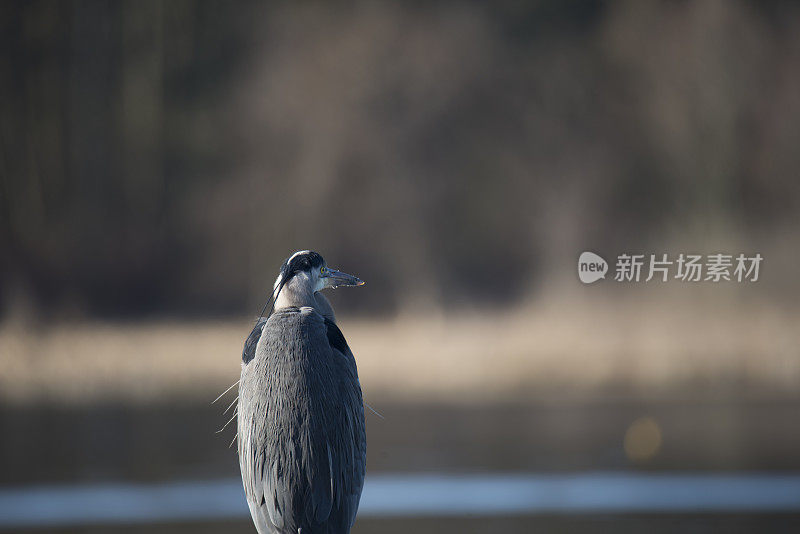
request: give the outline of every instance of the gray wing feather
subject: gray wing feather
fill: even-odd
[[[263,317],[259,317],[250,334],[247,338],[243,349],[242,358],[243,363],[249,363],[254,357],[257,344],[262,334],[263,328],[267,321],[267,318]]]
[[[366,446],[362,397],[354,358],[336,325],[308,308],[283,310],[272,315],[264,326],[252,360],[243,365],[240,386],[238,433],[240,463],[245,491],[253,518],[259,533],[297,533],[300,528],[304,534],[348,532],[355,519],[364,479]]]

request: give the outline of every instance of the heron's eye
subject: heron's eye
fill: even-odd
[[[325,274],[327,271],[326,267],[324,266],[323,265],[320,269],[320,273],[323,274]]]

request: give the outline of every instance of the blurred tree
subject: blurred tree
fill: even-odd
[[[676,241],[714,246],[735,235],[738,241],[793,234],[798,228],[797,144],[800,139],[800,9],[791,3],[717,2],[571,2],[429,3],[265,4],[254,2],[175,1],[103,2],[9,1],[0,5],[0,294],[6,313],[82,313],[105,316],[161,314],[236,314],[258,309],[280,261],[293,250],[312,247],[371,282],[371,293],[337,295],[350,310],[390,311],[512,301],[540,287],[572,279],[573,260],[582,249],[644,248]]]

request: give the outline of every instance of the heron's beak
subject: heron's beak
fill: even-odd
[[[322,274],[325,288],[335,288],[341,286],[359,286],[364,285],[365,282],[355,276],[333,269],[327,269],[323,276]]]

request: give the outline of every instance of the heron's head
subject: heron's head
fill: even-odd
[[[294,291],[315,293],[327,288],[335,288],[341,286],[359,286],[365,283],[355,276],[327,267],[326,262],[320,254],[307,250],[295,252],[283,264],[274,285],[274,294],[276,299],[284,287],[291,286]]]

